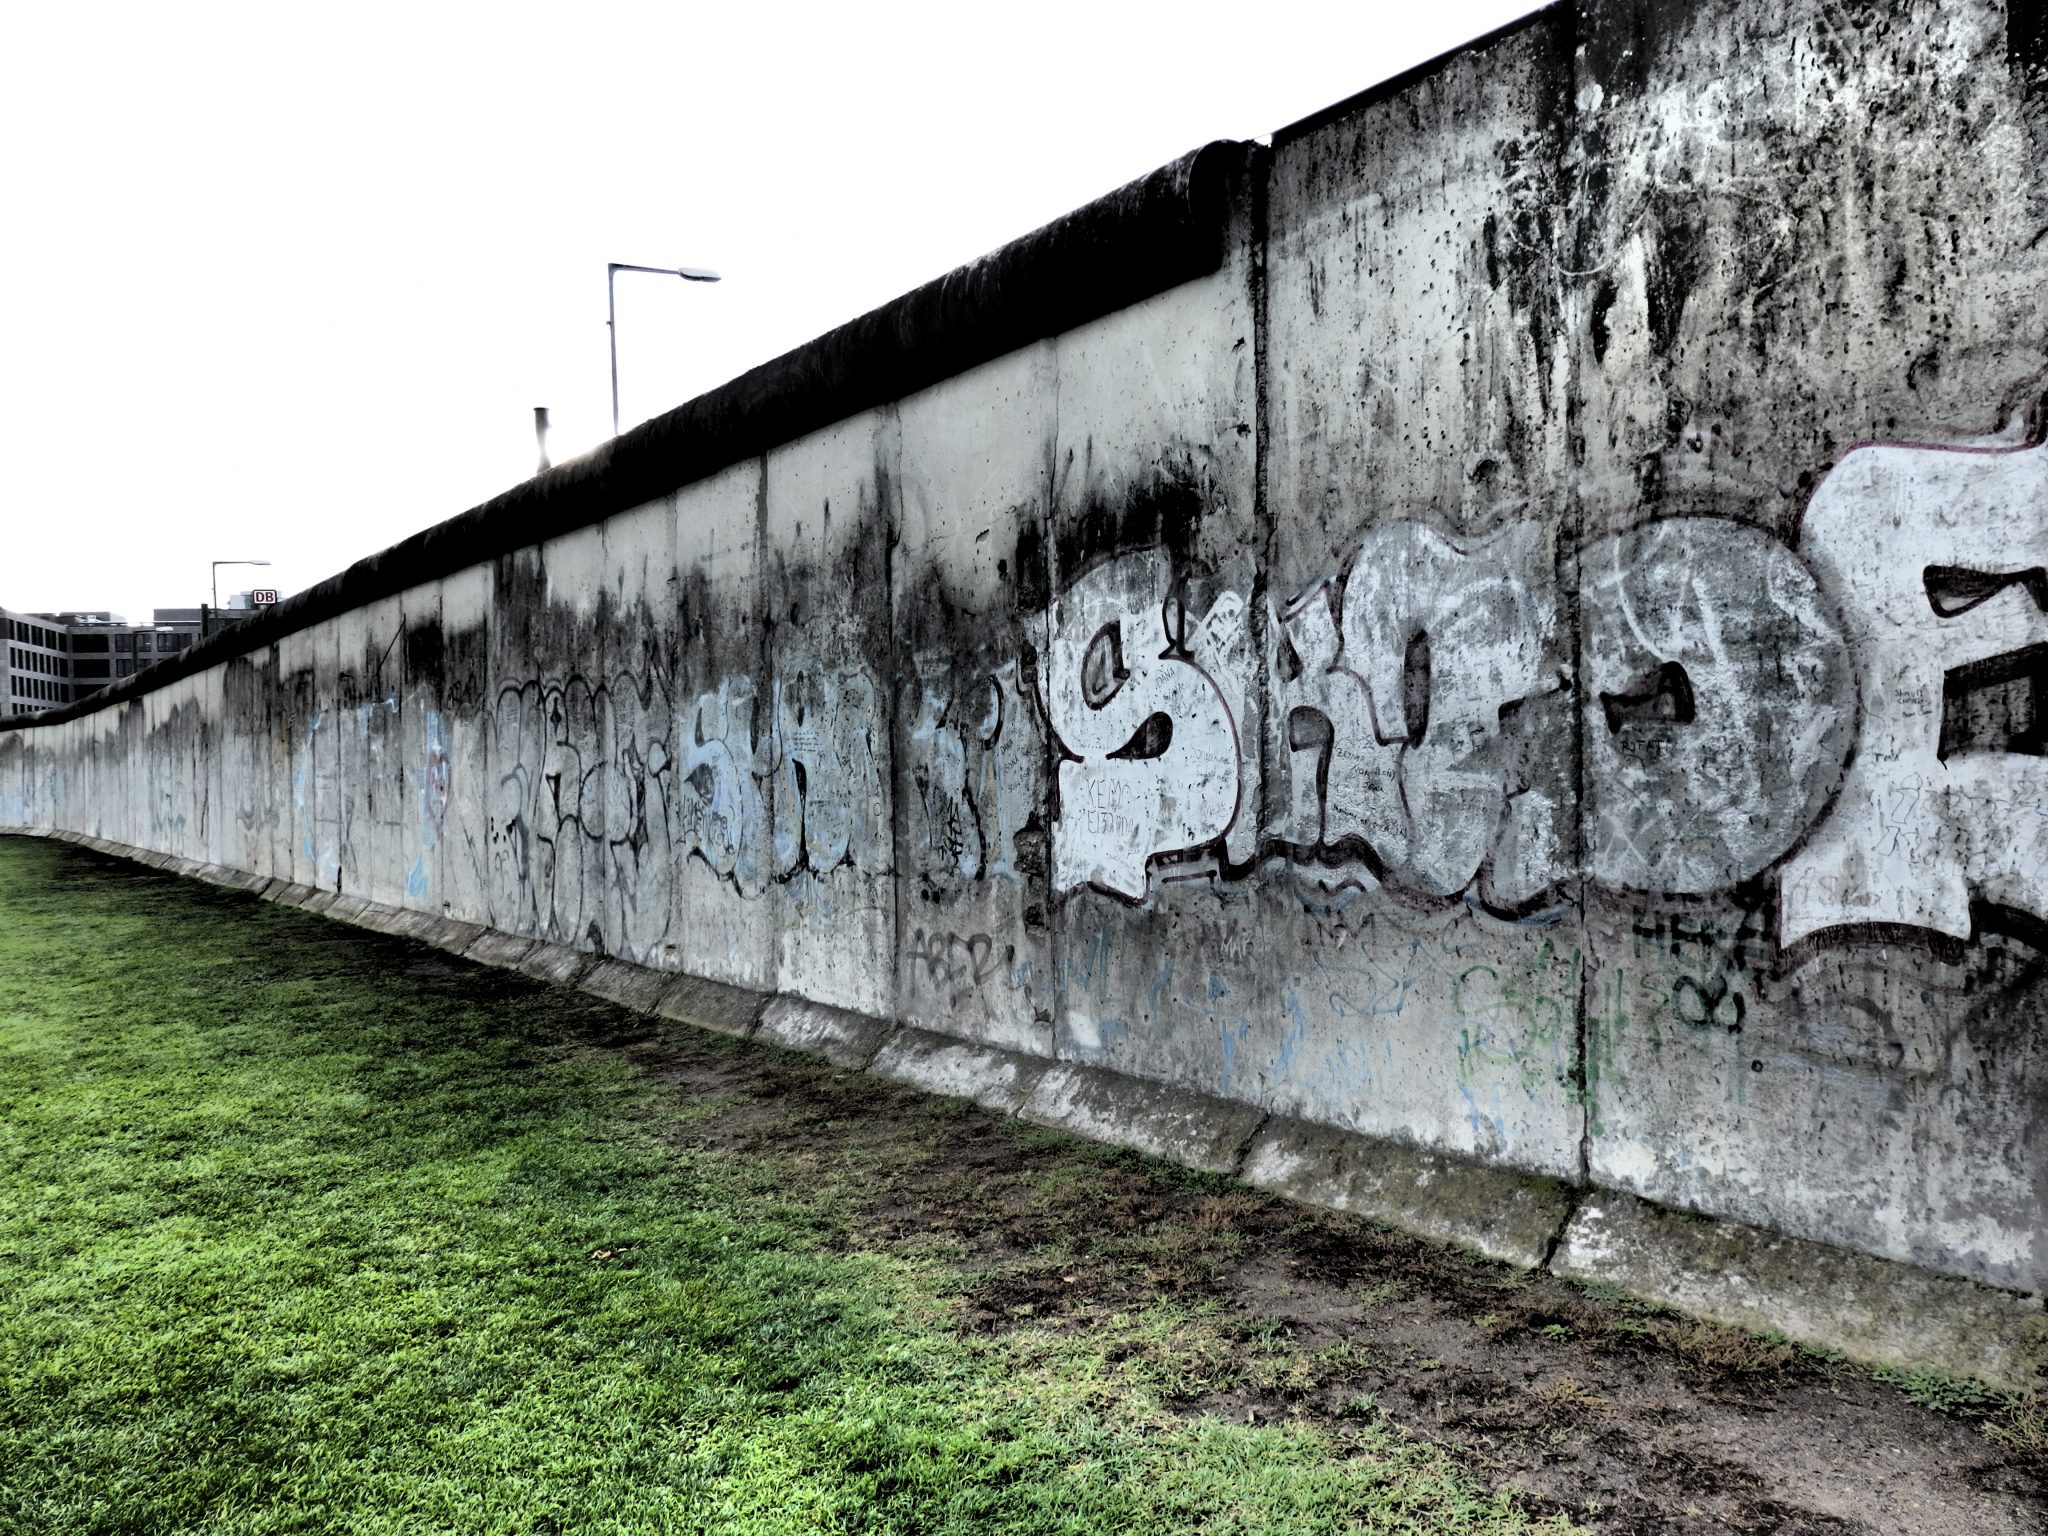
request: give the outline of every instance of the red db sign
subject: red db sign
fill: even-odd
[[[278,602],[278,593],[276,589],[259,588],[251,591],[250,600],[252,606],[269,606]]]

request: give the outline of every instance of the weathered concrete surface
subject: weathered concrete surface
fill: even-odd
[[[1356,1213],[1470,1248],[1486,1256],[1530,1269],[1548,1263],[1578,1196],[1560,1181],[1467,1162],[1302,1121],[1275,1117],[1258,1130],[1240,1172],[1247,1182],[1310,1203]]]
[[[893,1029],[886,1021],[855,1012],[780,994],[765,1004],[753,1037],[788,1049],[818,1056],[848,1071],[866,1067]]]
[[[652,1011],[665,990],[669,979],[666,975],[622,960],[609,959],[597,962],[581,975],[576,984],[582,989],[635,1012],[644,1013]]]
[[[522,961],[536,946],[536,941],[522,936],[486,929],[479,934],[462,952],[465,957],[480,963],[506,969],[519,969]]]
[[[1127,1147],[1213,1173],[1236,1173],[1248,1143],[1265,1116],[1255,1108],[1095,1068],[1062,1063],[1049,1066],[1018,1112],[1022,1119],[1094,1140]]]
[[[590,955],[559,944],[541,942],[533,945],[513,964],[513,968],[528,976],[559,985],[574,985],[594,960]]]
[[[1552,1265],[1560,1274],[1617,1285],[1643,1298],[1739,1326],[1818,1341],[1864,1362],[1928,1368],[2018,1391],[2036,1390],[2048,1377],[2048,1315],[2038,1299],[1724,1221],[1705,1220],[1660,1208],[1624,1194],[1599,1192],[1587,1198],[1573,1216]]]
[[[1018,1114],[1051,1064],[1043,1059],[907,1026],[891,1035],[876,1054],[868,1068],[877,1075],[949,1097],[970,1099],[985,1108],[1008,1114]]]
[[[767,994],[683,974],[671,977],[651,1010],[658,1017],[742,1038],[752,1035],[759,1022],[768,998]]]
[[[884,1063],[1003,1103],[1035,1073],[1025,1110],[1215,1167],[1270,1113],[1254,1174],[1529,1263],[1563,1184],[1642,1199],[2027,1296],[2048,1291],[2048,802],[2041,687],[2048,674],[2047,64],[2033,11],[1908,0],[1851,8],[1686,0],[1665,6],[1563,5],[1251,146],[1216,145],[505,497],[419,536],[93,703],[0,729],[0,820],[267,887],[270,896],[566,981],[587,967],[631,1006],[864,1060],[902,1023]],[[1452,1188],[1498,1188],[1499,1212],[1460,1208]]]

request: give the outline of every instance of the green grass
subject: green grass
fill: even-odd
[[[1364,1414],[1342,1431],[1181,1416],[1163,1386],[1203,1373],[1200,1330],[1165,1314],[976,1339],[955,1325],[966,1282],[944,1253],[848,1245],[848,1186],[867,1171],[699,1146],[676,1134],[698,1107],[595,1041],[623,1016],[500,972],[455,979],[408,970],[424,951],[46,843],[0,837],[0,1532],[508,1532],[1521,1532],[1541,1527],[1477,1485],[1451,1456]]]

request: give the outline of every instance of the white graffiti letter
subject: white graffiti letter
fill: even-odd
[[[1858,667],[1862,721],[1857,749],[1831,814],[1781,873],[1781,939],[1790,944],[1831,927],[1875,924],[1919,927],[1960,940],[1971,935],[1971,897],[2048,917],[2048,763],[2040,754],[2037,677],[2048,637],[2048,448],[1999,451],[1873,445],[1849,452],[1815,492],[1802,529],[1801,550],[1847,623]]]
[[[1199,658],[1241,649],[1242,599],[1226,593],[1191,638],[1185,608],[1164,552],[1149,551],[1121,558],[1087,573],[1054,607],[1045,708],[1064,755],[1058,766],[1059,816],[1054,829],[1054,889],[1090,884],[1137,900],[1147,892],[1147,863],[1155,856],[1197,848],[1229,833],[1237,817],[1240,785],[1238,730],[1220,684]]]

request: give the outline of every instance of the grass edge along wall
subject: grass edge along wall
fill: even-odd
[[[2040,65],[2000,6],[1881,6],[1847,30],[1826,7],[1693,4],[1634,11],[1557,7],[1278,135],[1270,149],[1217,144],[344,575],[109,697],[0,734],[0,824],[57,828],[905,1023],[1576,1191],[1550,1245],[1713,1307],[1727,1273],[1670,1274],[1673,1237],[1622,1233],[1613,1210],[1691,1212],[1943,1278],[2032,1328],[2048,1272],[2040,952],[2047,902],[2038,675],[2048,648],[2048,528],[2043,523]]]

